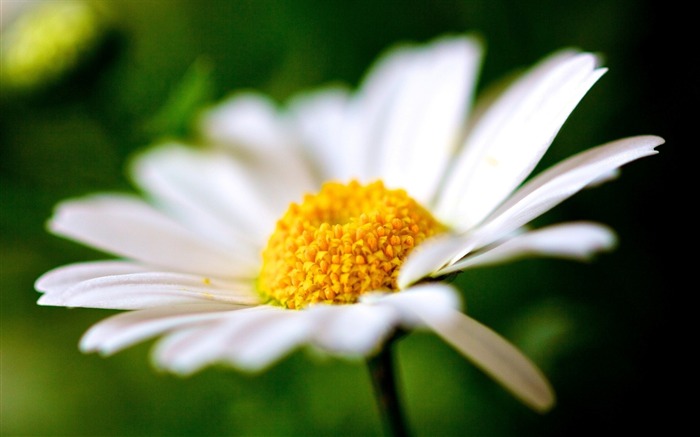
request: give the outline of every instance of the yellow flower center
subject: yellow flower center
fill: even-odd
[[[341,304],[356,302],[361,294],[370,291],[397,291],[396,280],[399,268],[413,248],[427,238],[446,230],[437,220],[403,190],[388,190],[380,181],[365,185],[353,180],[350,184],[325,183],[318,194],[305,196],[301,204],[292,203],[277,225],[263,253],[263,264],[258,283],[258,291],[273,303],[292,309],[298,309],[310,304],[319,302]]]

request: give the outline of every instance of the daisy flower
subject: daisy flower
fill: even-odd
[[[334,86],[293,97],[282,109],[256,92],[239,93],[205,112],[200,123],[203,147],[168,142],[145,150],[132,161],[131,176],[143,194],[99,194],[60,203],[48,225],[51,232],[112,254],[119,259],[72,264],[45,273],[36,283],[41,305],[129,310],[96,323],[80,340],[81,350],[109,355],[136,343],[157,338],[152,357],[158,368],[187,375],[213,364],[227,364],[242,370],[259,371],[301,346],[339,357],[373,357],[394,334],[423,328],[434,332],[534,410],[547,411],[554,403],[553,389],[537,367],[503,337],[463,313],[459,291],[439,279],[466,269],[504,262],[526,256],[545,256],[584,260],[615,245],[615,233],[602,224],[575,221],[531,230],[527,224],[578,191],[609,179],[626,163],[653,154],[663,140],[655,136],[631,137],[589,149],[533,177],[529,176],[578,102],[604,73],[595,55],[574,50],[559,51],[537,64],[507,86],[472,103],[482,55],[480,40],[469,36],[444,36],[421,45],[401,45],[383,53],[354,92]]]

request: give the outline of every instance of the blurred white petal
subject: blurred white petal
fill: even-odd
[[[507,239],[459,261],[435,272],[433,276],[439,276],[463,270],[468,268],[492,265],[527,257],[548,256],[584,261],[588,260],[597,253],[612,249],[616,243],[615,233],[608,227],[600,224],[580,222],[582,223],[565,223],[550,226],[533,231],[526,232]]]
[[[348,122],[349,102],[350,97],[347,90],[336,87],[302,94],[295,97],[290,101],[288,110],[290,121],[306,150],[308,160],[314,163],[314,171],[318,176],[320,180],[348,180],[357,173],[356,167],[358,163],[349,159],[353,147],[346,142],[349,130],[355,127]]]
[[[252,305],[259,304],[260,300],[254,289],[253,281],[220,280],[201,276],[169,272],[148,272],[140,273],[122,274],[100,277],[83,281],[57,292],[43,294],[38,303],[42,305],[57,305],[69,307],[85,307],[130,310],[189,303],[218,302],[240,305]]]
[[[410,287],[398,293],[383,294],[376,297],[370,296],[362,300],[377,305],[389,306],[398,311],[401,326],[407,329],[427,328],[422,317],[418,317],[416,308],[422,308],[433,313],[437,318],[441,315],[451,315],[454,310],[460,310],[462,306],[462,301],[456,289],[444,283],[425,283]]]
[[[586,188],[594,188],[616,179],[620,176],[621,172],[620,168],[617,168],[605,174],[602,174],[587,185]]]
[[[235,338],[231,338],[225,351],[224,359],[239,368],[249,371],[259,371],[269,366],[298,347],[306,343],[313,334],[315,327],[308,317],[286,311],[279,314],[272,314],[252,320]]]
[[[363,79],[351,102],[349,109],[347,123],[351,125],[344,134],[348,149],[348,165],[354,171],[350,176],[364,182],[369,182],[380,177],[380,166],[375,154],[379,146],[378,133],[382,132],[388,106],[398,86],[402,81],[414,55],[412,49],[406,46],[399,46],[386,51],[376,60]]]
[[[503,204],[483,223],[471,232],[426,240],[411,254],[402,267],[399,277],[400,285],[405,286],[424,276],[435,276],[439,270],[441,274],[447,271],[444,267],[457,262],[472,251],[477,250],[504,238],[509,234],[555,206],[585,187],[608,176],[619,167],[631,161],[657,153],[654,148],[663,143],[663,139],[653,136],[642,136],[624,139],[590,149],[564,161],[536,177],[521,188]],[[447,257],[450,263],[444,262]]]
[[[471,102],[481,58],[481,46],[476,40],[467,38],[443,38],[431,43],[427,48],[411,51],[409,56],[403,57],[400,53],[402,67],[392,79],[392,90],[383,106],[379,129],[372,132],[374,145],[372,154],[378,165],[378,174],[387,186],[406,189],[415,199],[427,205],[432,199],[461,136],[463,122],[467,115],[467,110]]]
[[[496,333],[459,311],[453,311],[448,315],[443,308],[439,312],[428,306],[414,305],[410,307],[420,319],[432,330],[455,348],[482,370],[504,386],[523,402],[536,410],[544,412],[552,407],[555,401],[554,394],[549,382],[535,365],[512,345]]]
[[[311,163],[306,161],[300,146],[295,142],[295,138],[274,102],[267,97],[255,92],[237,93],[208,111],[202,116],[200,128],[205,139],[224,148],[235,155],[246,168],[250,169],[250,176],[256,178],[264,191],[265,199],[275,206],[285,208],[289,202],[298,200],[304,192],[317,189],[317,180],[313,177]]]
[[[191,304],[160,307],[122,313],[103,320],[93,326],[85,333],[80,342],[80,349],[84,352],[98,352],[104,355],[110,355],[135,344],[149,339],[175,329],[182,329],[190,326],[228,318],[236,308],[229,304]]]
[[[317,305],[306,310],[306,317],[314,318],[313,344],[325,351],[336,355],[365,356],[376,349],[381,343],[391,335],[398,321],[398,314],[389,307],[362,305]]]
[[[245,250],[241,253],[226,250],[209,240],[205,240],[136,197],[112,195],[101,195],[63,202],[59,204],[49,225],[50,230],[56,234],[73,239],[101,250],[168,269],[226,277],[232,276],[253,277],[257,274],[258,261],[245,256]]]
[[[428,239],[423,242],[413,250],[404,262],[399,271],[397,282],[399,288],[403,289],[420,280],[428,276],[450,262],[457,254],[462,252],[466,245],[463,236],[451,234],[446,234]]]
[[[180,330],[165,337],[157,344],[154,353],[154,360],[161,367],[179,374],[190,374],[207,365],[217,362],[227,362],[241,370],[256,371],[266,367],[286,354],[303,342],[308,337],[307,320],[298,313],[275,307],[261,306],[237,311],[235,316],[213,324],[198,325],[186,330]]]
[[[381,299],[382,304],[394,306],[401,311],[403,317],[411,327],[417,326],[430,329],[449,343],[481,369],[503,385],[525,403],[537,410],[543,411],[551,408],[554,402],[554,395],[549,383],[536,366],[513,346],[504,339],[486,327],[458,311],[460,304],[459,297],[455,290],[445,284],[434,283],[417,286],[394,295],[389,295]]]
[[[237,161],[224,153],[208,152],[174,144],[169,144],[148,150],[133,161],[131,169],[134,180],[152,196],[157,204],[173,214],[191,228],[208,239],[221,242],[245,246],[249,257],[256,255],[264,244],[283,209],[274,208],[259,189],[261,176],[250,172]]]
[[[447,178],[437,210],[439,216],[462,230],[471,228],[483,219],[527,177],[543,155],[568,116],[584,95],[603,73],[606,69],[596,69],[597,60],[593,55],[585,53],[579,54],[566,52],[545,61],[534,68],[506,91],[482,116],[469,134],[461,152],[457,157],[454,168]]]
[[[153,268],[145,265],[126,261],[121,261],[112,260],[108,261],[101,261],[78,263],[62,266],[51,270],[43,274],[35,283],[35,288],[40,292],[49,294],[52,293],[59,293],[81,282],[101,277],[108,276],[138,273],[145,273],[153,270]]]
[[[290,139],[284,124],[279,123],[277,105],[267,96],[253,92],[239,92],[229,97],[203,114],[200,121],[200,130],[207,140],[227,145],[254,149],[250,153],[273,153],[278,151],[284,153],[290,153]]]
[[[529,222],[568,198],[591,183],[599,180],[621,166],[637,159],[658,153],[655,148],[665,141],[657,136],[639,136],[619,140],[584,151],[558,164],[539,175],[524,185],[488,217],[473,234],[465,251],[459,257],[471,250],[491,243]]]

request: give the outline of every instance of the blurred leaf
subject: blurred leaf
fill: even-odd
[[[526,308],[520,315],[513,320],[511,326],[508,330],[512,333],[511,337],[522,350],[547,373],[553,373],[557,359],[568,349],[573,348],[580,339],[575,337],[576,326],[581,324],[575,318],[575,312],[581,313],[581,309],[575,310],[571,304],[561,299],[554,299],[550,298]]]
[[[213,101],[215,96],[215,88],[212,74],[213,70],[212,64],[208,59],[201,57],[196,60],[186,72],[179,84],[176,85],[161,108],[146,124],[146,130],[154,137],[183,137],[188,135],[192,127],[192,121],[196,119],[196,115],[199,110]]]

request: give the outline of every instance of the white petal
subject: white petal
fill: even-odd
[[[392,334],[399,320],[397,312],[388,306],[378,306],[359,304],[352,305],[317,305],[304,310],[305,316],[313,318],[313,344],[320,349],[333,355],[358,356],[366,356],[372,352]]]
[[[239,368],[250,371],[259,371],[267,367],[293,350],[307,342],[312,334],[313,326],[306,317],[300,314],[295,314],[291,311],[282,310],[278,312],[270,313],[251,321],[236,337],[230,341],[229,347],[226,351],[225,359]]]
[[[393,188],[407,188],[412,196],[426,204],[435,187],[435,179],[439,179],[456,136],[461,134],[458,130],[470,99],[476,68],[480,58],[480,46],[473,38],[442,37],[422,46],[405,44],[393,47],[383,53],[368,71],[349,107],[347,124],[342,136],[343,146],[349,149],[346,157],[347,168],[355,170],[351,176],[364,181],[390,177],[389,185]],[[407,162],[411,168],[404,170],[407,175],[423,175],[424,183],[408,178],[398,171]],[[430,160],[428,167],[424,159]],[[413,171],[420,166],[420,172]]]
[[[351,168],[349,158],[352,147],[346,143],[346,131],[353,128],[348,122],[348,115],[349,95],[346,89],[335,87],[298,95],[291,100],[288,107],[290,122],[303,145],[307,151],[307,159],[315,164],[315,171],[320,180],[335,180],[346,181],[356,175],[355,169]]]
[[[461,153],[457,158],[452,173],[448,176],[437,211],[438,216],[463,230],[469,229],[483,219],[527,177],[540,159],[573,109],[605,70],[596,68],[597,59],[591,54],[565,52],[546,60],[534,68],[505,92],[483,115],[468,136]]]
[[[399,286],[404,287],[426,276],[435,276],[438,271],[444,272],[443,267],[456,262],[466,255],[503,238],[582,189],[612,174],[614,170],[628,162],[657,153],[653,148],[663,143],[663,139],[653,136],[642,136],[624,139],[591,149],[574,156],[551,168],[526,184],[491,215],[485,222],[472,232],[446,235],[424,241],[410,254],[399,273]]]
[[[413,302],[407,300],[402,302],[405,310],[410,311],[427,326],[480,368],[500,383],[526,404],[538,411],[547,411],[554,403],[554,396],[551,386],[543,375],[532,362],[513,346],[493,331],[460,312],[445,306],[427,305],[422,298]]]
[[[80,349],[84,352],[98,352],[104,355],[110,355],[137,343],[144,341],[174,329],[184,329],[194,324],[206,323],[228,317],[236,307],[231,305],[217,304],[189,304],[176,306],[160,307],[123,313],[113,316],[102,321],[92,327],[85,333],[80,342]]]
[[[420,203],[427,204],[431,201],[462,134],[461,128],[471,101],[481,57],[481,46],[476,40],[467,38],[442,38],[413,51],[401,60],[402,66],[392,84],[392,91],[383,105],[380,128],[375,132],[373,154],[379,165],[379,174],[387,186],[406,189]]]
[[[522,187],[487,219],[466,242],[464,251],[458,257],[462,256],[472,249],[482,247],[499,239],[516,229],[524,225],[603,176],[609,175],[611,171],[634,160],[658,153],[654,148],[663,143],[664,139],[654,136],[641,136],[623,139],[584,151],[554,166],[536,177]]]
[[[261,151],[270,152],[276,150],[284,150],[290,146],[288,133],[284,124],[279,123],[277,106],[269,97],[255,92],[238,92],[205,112],[200,121],[200,129],[205,138],[213,142],[252,148],[256,147]]]
[[[451,286],[444,283],[427,283],[416,285],[396,293],[387,294],[381,295],[376,298],[369,297],[377,304],[389,306],[395,309],[399,314],[401,326],[407,329],[421,328],[425,328],[425,324],[422,318],[416,316],[415,307],[421,307],[438,317],[442,314],[449,315],[454,311],[462,308],[462,303],[461,298],[457,291]]]
[[[613,231],[606,226],[600,224],[580,222],[554,225],[515,236],[477,253],[470,255],[455,263],[437,271],[433,276],[439,276],[463,270],[469,268],[491,265],[526,257],[543,256],[572,259],[582,261],[588,260],[595,254],[602,251],[612,249],[616,243],[616,237]]]
[[[130,196],[102,195],[64,202],[60,204],[48,226],[53,233],[67,237],[117,255],[170,269],[209,275],[228,277],[233,276],[252,277],[256,274],[259,261],[235,252],[225,250],[211,242],[199,237],[139,199]]]
[[[346,156],[347,161],[346,168],[351,177],[367,182],[375,180],[381,176],[379,162],[374,156],[378,146],[379,136],[382,131],[389,103],[396,92],[397,87],[406,73],[406,67],[411,64],[411,60],[414,55],[412,47],[400,46],[391,49],[383,53],[368,71],[359,88],[349,108],[346,130],[343,133],[343,147],[347,149]]]
[[[466,243],[464,237],[460,235],[450,234],[445,234],[424,241],[413,249],[413,250],[400,268],[397,280],[398,289],[405,289],[410,285],[430,275],[447,264],[454,258],[456,253],[461,253],[464,249]]]
[[[601,175],[586,186],[586,188],[594,188],[616,179],[620,176],[621,173],[619,168],[613,170],[606,174]]]
[[[181,374],[190,374],[208,365],[220,362],[227,362],[241,370],[252,371],[260,370],[279,359],[304,342],[308,336],[307,320],[296,312],[274,307],[262,306],[237,312],[227,320],[215,324],[196,326],[191,329],[174,333],[159,342],[154,352],[154,360],[163,368]]]
[[[255,294],[253,280],[239,281],[214,279],[200,276],[169,272],[148,272],[115,275],[95,278],[80,282],[59,292],[44,294],[37,302],[42,305],[49,305],[114,309],[140,309],[152,307],[191,303],[219,302],[240,305],[254,305],[259,303],[259,297]]]
[[[245,250],[252,256],[257,256],[272,231],[280,213],[259,190],[259,176],[251,173],[229,155],[221,152],[197,150],[191,147],[169,144],[150,149],[132,162],[131,171],[134,180],[152,196],[157,203],[204,237]]]
[[[48,293],[59,293],[81,282],[99,277],[148,272],[154,269],[141,264],[124,261],[97,261],[91,262],[79,263],[58,267],[43,274],[35,283],[35,287],[39,292]]]
[[[214,143],[221,144],[234,154],[252,172],[261,175],[257,181],[266,194],[265,198],[278,208],[281,200],[283,209],[292,201],[300,199],[303,193],[317,190],[318,181],[314,178],[310,163],[305,160],[302,151],[289,128],[287,121],[280,113],[274,102],[261,94],[253,93],[238,93],[205,113],[201,122],[202,132],[206,139]]]
[[[247,319],[265,309],[264,307],[255,307],[237,311],[230,317],[224,320],[217,320],[212,323],[195,325],[188,329],[178,330],[163,338],[157,343],[153,351],[154,362],[159,366],[169,371],[181,374],[190,374],[213,362],[221,360],[229,338],[244,326]]]

